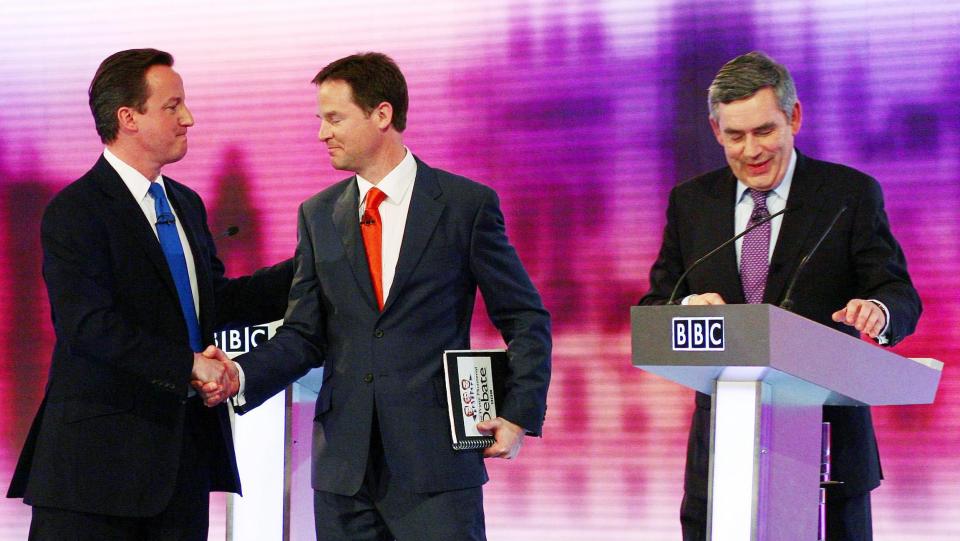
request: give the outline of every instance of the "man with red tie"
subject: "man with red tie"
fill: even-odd
[[[320,138],[335,168],[355,173],[305,201],[299,210],[295,276],[285,321],[272,340],[236,360],[245,380],[237,402],[243,410],[255,407],[316,365],[325,369],[316,407],[313,453],[316,531],[318,540],[485,540],[481,485],[488,480],[483,458],[517,456],[525,434],[539,435],[545,414],[551,350],[550,318],[513,247],[509,244],[496,192],[486,186],[432,167],[415,157],[401,140],[406,123],[407,86],[397,64],[381,53],[356,54],[333,62],[317,74]],[[478,288],[483,296],[488,314],[507,344],[510,368],[503,403],[496,406],[500,417],[477,425],[495,436],[496,443],[486,450],[453,451],[450,433],[441,360],[444,350],[469,349],[471,321]]]

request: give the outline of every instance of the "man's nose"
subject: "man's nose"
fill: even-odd
[[[187,127],[194,125],[194,119],[189,109],[184,104],[183,111],[180,118],[180,125]]]
[[[758,156],[762,153],[762,146],[759,141],[755,136],[749,134],[745,137],[744,146],[744,154],[748,157],[752,158]]]

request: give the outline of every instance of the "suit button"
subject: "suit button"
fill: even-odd
[[[378,329],[375,330],[374,335],[377,338],[381,338],[384,336],[384,332],[383,330],[378,328]]]
[[[367,373],[367,374],[363,376],[363,381],[366,383],[370,383],[372,382],[374,378],[373,374],[369,373]]]

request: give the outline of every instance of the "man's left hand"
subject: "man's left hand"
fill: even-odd
[[[853,299],[848,302],[846,306],[832,314],[833,321],[840,322],[853,327],[859,331],[866,334],[873,339],[877,338],[886,325],[886,317],[883,310],[875,303],[868,300],[858,299]]]
[[[492,446],[485,449],[483,454],[484,458],[498,458],[513,459],[518,455],[523,442],[525,432],[523,428],[501,417],[476,424],[478,430],[482,432],[491,433],[494,437],[496,441]]]

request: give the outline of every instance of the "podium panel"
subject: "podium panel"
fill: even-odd
[[[284,487],[287,481],[286,466],[290,393],[289,389],[274,396],[252,411],[242,416],[237,416],[229,406],[238,469],[240,474],[243,496],[227,494],[226,541],[279,541],[286,538],[289,532],[288,517],[289,500]],[[220,331],[215,335],[216,343],[231,359],[247,352],[274,335],[283,321],[276,321],[270,323]]]
[[[311,444],[314,405],[322,380],[323,368],[315,368],[288,388],[242,416],[230,411],[236,456],[244,496],[227,494],[226,541],[285,541],[304,537],[313,534],[313,492],[310,486]],[[247,352],[274,335],[283,321],[276,321],[271,323],[221,331],[215,335],[217,345],[231,358]]]
[[[712,396],[708,501],[708,535],[711,540],[804,541],[816,540],[822,405],[859,405],[932,404],[942,372],[942,363],[933,359],[909,359],[771,305],[725,305],[721,306],[667,306],[631,307],[632,361],[636,367]]]

